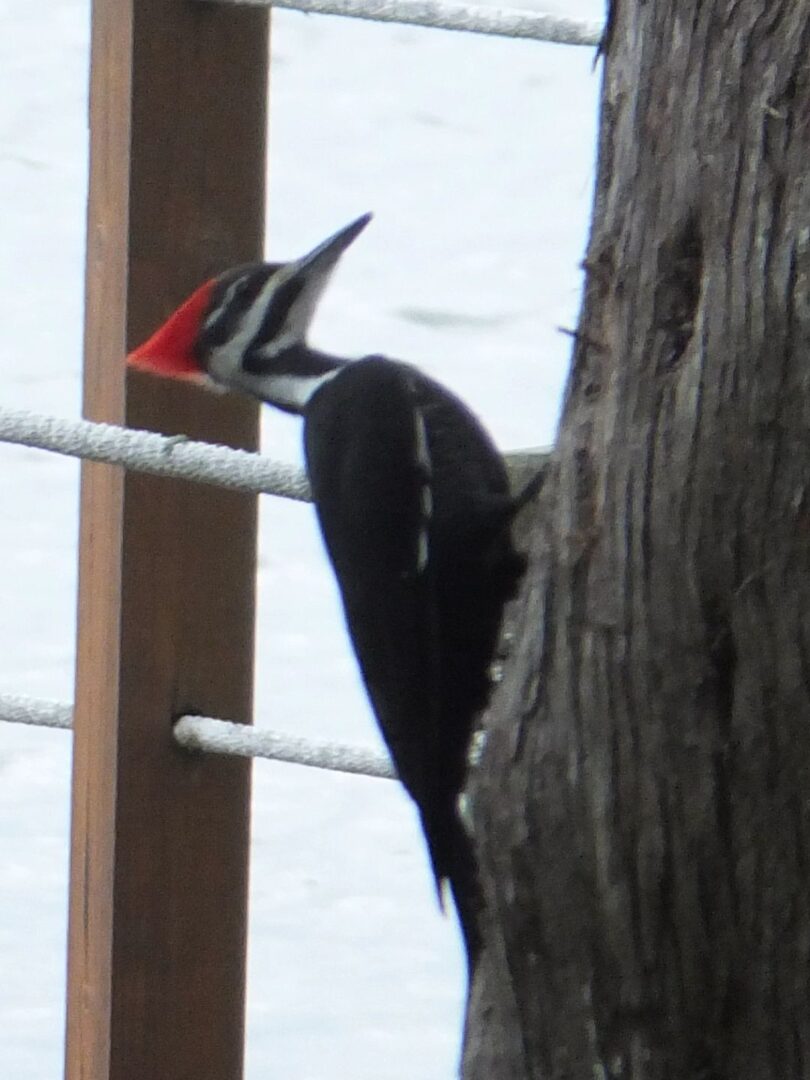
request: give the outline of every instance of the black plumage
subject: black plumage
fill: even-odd
[[[347,624],[374,710],[402,781],[417,804],[437,881],[448,880],[456,903],[471,965],[479,950],[478,914],[481,903],[472,848],[456,804],[466,776],[469,743],[476,717],[486,705],[491,686],[489,671],[497,641],[504,604],[514,595],[525,563],[514,549],[509,528],[513,504],[502,459],[480,424],[456,396],[409,366],[374,356],[346,364],[314,393],[303,411],[306,457],[317,515],[343,597]],[[423,423],[427,446],[420,446],[419,428]]]

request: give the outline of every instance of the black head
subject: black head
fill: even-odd
[[[258,263],[232,268],[200,287],[147,342],[129,356],[130,364],[172,377],[208,379],[225,388],[239,390],[298,412],[325,371],[323,361],[306,349],[306,337],[321,296],[342,254],[370,221],[372,214],[365,214],[299,259],[286,263]]]

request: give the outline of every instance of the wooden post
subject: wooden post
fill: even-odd
[[[171,720],[186,709],[247,721],[251,717],[256,499],[189,484],[124,474],[116,468],[86,463],[83,471],[69,940],[66,1075],[69,1080],[236,1080],[242,1076],[249,777],[245,762],[184,754],[172,744]],[[88,417],[253,448],[257,438],[256,406],[132,375],[125,393],[124,354],[202,280],[229,265],[262,257],[267,69],[267,16],[263,11],[226,9],[178,0],[93,0],[91,93],[91,164],[87,262],[85,413]]]

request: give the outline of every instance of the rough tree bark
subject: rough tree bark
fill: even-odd
[[[548,481],[531,522],[531,568],[515,613],[515,645],[488,717],[488,739],[470,791],[489,906],[488,941],[470,1001],[464,1068],[465,1080],[699,1080],[780,1080],[810,1076],[810,0],[617,0],[607,41],[597,184],[584,303],[561,427]]]

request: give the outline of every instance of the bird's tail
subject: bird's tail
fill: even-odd
[[[467,955],[468,971],[471,977],[481,950],[482,942],[483,896],[472,841],[462,823],[457,809],[454,805],[442,815],[441,821],[428,821],[423,812],[422,817],[423,828],[427,839],[441,906],[443,907],[443,883],[447,881],[457,912]]]

